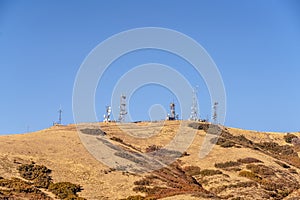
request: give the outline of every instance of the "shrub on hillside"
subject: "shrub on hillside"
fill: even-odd
[[[111,140],[121,143],[123,143],[123,140],[117,137],[114,136],[110,138]]]
[[[19,172],[21,177],[28,180],[33,181],[33,182],[36,187],[43,188],[48,188],[49,185],[52,179],[51,178],[49,175],[51,172],[51,170],[46,167],[42,165],[27,164],[23,164],[17,168]]]
[[[285,141],[288,143],[292,143],[292,140],[295,138],[299,138],[297,136],[293,134],[287,133],[284,137]]]
[[[75,184],[68,182],[59,182],[57,183],[52,183],[50,184],[48,189],[59,198],[62,199],[78,199],[77,193],[81,191],[82,189],[80,185]]]
[[[205,123],[201,123],[193,122],[187,125],[190,127],[198,130],[207,130],[209,126],[209,124]]]
[[[138,192],[145,193],[149,195],[152,195],[157,193],[161,193],[161,192],[166,190],[168,188],[164,187],[160,187],[156,186],[152,187],[138,186],[136,187],[135,188],[134,186],[133,191]]]
[[[36,188],[29,182],[22,180],[18,178],[13,178],[11,179],[1,179],[0,182],[0,187],[3,187],[11,189],[19,193],[41,193],[41,191]]]
[[[277,143],[273,142],[264,142],[262,143],[258,143],[257,145],[261,148],[275,154],[280,155],[281,155],[298,156],[296,152],[294,151],[292,146],[286,145],[281,146]]]
[[[218,170],[209,169],[205,169],[200,171],[200,175],[205,176],[210,176],[223,174],[222,171]]]
[[[236,167],[230,167],[228,168],[224,168],[224,170],[229,171],[237,172],[242,170],[240,169],[242,168]]]
[[[42,175],[44,176],[40,176],[33,180],[35,181],[33,182],[36,187],[41,188],[48,188],[52,180],[52,178],[51,177],[47,175]]]
[[[46,167],[42,165],[27,164],[23,164],[17,168],[19,172],[21,177],[28,180],[33,180],[41,176],[47,175],[51,173],[51,170]]]
[[[145,179],[139,180],[134,182],[135,185],[145,185],[149,186],[151,182],[148,178],[143,178]]]
[[[248,146],[252,146],[253,144],[253,142],[245,137],[244,135],[239,135],[237,136],[233,136],[234,140],[238,142],[240,144]]]
[[[146,150],[147,153],[153,152],[158,150],[162,148],[161,147],[156,145],[151,145],[147,147]]]
[[[216,143],[214,144],[220,145],[227,141],[225,138],[221,137],[215,137],[210,140],[210,141],[212,144]]]
[[[251,164],[249,164],[245,167],[248,169],[252,171],[253,173],[258,174],[264,176],[270,176],[275,175],[275,173],[273,169],[264,165],[258,164],[260,165]]]
[[[226,161],[228,162],[220,163],[215,163],[215,167],[218,168],[224,168],[233,167],[241,165],[241,163],[233,161]]]
[[[258,184],[256,182],[250,181],[246,181],[248,182],[239,182],[235,184],[228,185],[229,188],[241,188],[254,187],[252,186],[256,187]]]
[[[247,178],[254,181],[258,181],[258,182],[262,180],[262,178],[254,173],[249,171],[241,171],[239,174],[239,176]]]
[[[188,166],[184,168],[184,171],[187,175],[192,176],[198,175],[202,172],[201,171],[200,167],[196,166]]]
[[[27,198],[30,199],[39,199],[50,200],[50,199],[47,195],[37,188],[31,183],[18,178],[4,179],[4,178],[0,180],[0,187],[4,188],[5,189],[1,191],[4,191],[2,194],[4,194],[7,196],[1,196],[1,193],[0,191],[0,199],[6,200],[12,199],[16,199],[12,197],[18,197],[26,195]]]
[[[239,162],[244,164],[257,163],[261,163],[263,162],[255,158],[250,157],[246,157],[246,158],[236,160]]]
[[[220,145],[221,147],[226,148],[234,147],[235,145],[235,143],[231,141],[228,140],[226,141]]]

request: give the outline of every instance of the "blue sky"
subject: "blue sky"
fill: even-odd
[[[255,0],[241,1],[237,0],[219,1],[214,0],[200,1],[131,1],[64,1],[0,0],[0,89],[1,93],[0,108],[0,134],[19,133],[47,128],[59,117],[57,111],[61,105],[63,109],[63,124],[73,123],[72,108],[72,98],[73,84],[80,65],[91,50],[102,41],[115,34],[129,29],[143,27],[163,27],[179,31],[193,38],[205,48],[217,65],[224,81],[227,97],[227,112],[225,125],[247,129],[266,131],[300,131],[300,95],[299,91],[300,79],[300,2],[296,0]],[[107,72],[105,76],[109,83],[106,90],[98,90],[96,96],[96,110],[100,120],[109,101],[110,89],[122,74],[134,66],[149,62],[168,64],[190,79],[192,85],[199,85],[199,100],[201,117],[205,118],[211,114],[211,105],[205,84],[183,60],[167,53],[150,50],[130,54],[116,61]],[[137,91],[130,101],[130,109],[134,120],[149,120],[148,108],[157,103],[167,108],[169,102],[174,98],[170,92],[158,86],[146,86]],[[99,88],[103,87],[100,82]]]

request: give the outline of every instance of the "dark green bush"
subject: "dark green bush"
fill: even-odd
[[[0,182],[0,187],[4,187],[4,190],[0,190],[0,198],[1,200],[20,199],[24,199],[20,197],[26,196],[26,199],[37,199],[50,200],[51,198],[47,196],[47,195],[37,188],[31,183],[29,181],[25,181],[21,179],[17,178],[12,178],[10,179],[1,179]]]
[[[41,188],[48,188],[52,180],[50,176],[46,175],[41,175],[43,176],[40,176],[33,180],[35,181],[33,182],[36,187]]]
[[[286,145],[281,146],[277,143],[273,142],[263,142],[265,143],[261,143],[257,144],[259,147],[270,152],[274,154],[281,155],[294,156],[298,156],[296,152],[294,150],[292,146]]]
[[[200,171],[200,175],[205,176],[211,176],[216,175],[223,174],[222,171],[218,170],[209,169],[205,169]]]
[[[25,179],[33,181],[36,187],[44,188],[48,188],[49,185],[52,179],[51,178],[49,175],[51,172],[51,170],[46,167],[42,165],[28,164],[23,164],[17,168],[19,172],[21,177]]]
[[[138,192],[145,193],[149,195],[156,194],[156,193],[160,193],[160,192],[165,190],[168,188],[155,186],[153,187],[137,186],[138,187],[134,187],[133,190],[133,191]]]
[[[19,172],[21,177],[28,180],[33,180],[39,177],[39,176],[43,176],[47,175],[51,173],[51,170],[46,167],[42,165],[27,164],[23,164],[17,168]]]
[[[198,175],[202,172],[201,171],[200,167],[196,166],[186,166],[184,169],[184,171],[187,175],[192,176]]]
[[[133,191],[138,192],[145,193],[149,193],[150,189],[150,188],[143,186],[137,186],[133,188]]]
[[[215,163],[215,167],[218,168],[224,168],[233,167],[241,165],[241,163],[232,161],[227,161],[229,162],[219,163]]]
[[[198,130],[207,130],[209,126],[209,124],[205,123],[201,123],[193,122],[187,125],[190,127]]]
[[[264,165],[260,165],[250,164],[245,167],[250,170],[254,173],[264,176],[270,176],[275,175],[275,173],[273,169]]]
[[[237,161],[244,164],[257,163],[261,163],[263,162],[255,158],[250,157],[246,157],[248,158],[238,159]]]
[[[145,178],[141,180],[139,180],[134,182],[135,185],[145,185],[149,186],[151,182],[149,179]]]
[[[225,138],[221,137],[215,137],[210,140],[211,143],[216,143],[214,144],[220,145],[227,141]]]
[[[111,140],[121,143],[123,143],[123,140],[117,137],[114,136],[110,138]]]
[[[246,181],[248,182],[240,182],[236,184],[229,185],[228,187],[231,188],[246,188],[255,186],[259,185],[255,182],[251,181]]]
[[[161,147],[156,145],[151,145],[147,147],[146,150],[147,153],[153,152],[158,150],[162,148]]]
[[[258,181],[258,182],[262,180],[262,178],[254,173],[249,171],[241,171],[239,174],[239,176],[247,178],[254,181]]]
[[[18,178],[13,178],[11,179],[1,179],[0,182],[0,187],[2,187],[9,188],[18,193],[35,193],[37,194],[42,193],[39,189],[35,188],[30,182],[25,181]]]
[[[78,197],[77,192],[81,192],[81,186],[66,182],[60,183],[53,183],[50,175],[51,170],[46,167],[42,165],[36,165],[33,163],[30,164],[22,164],[17,168],[19,172],[21,177],[28,180],[28,181],[23,180],[18,178],[14,178],[8,179],[0,178],[0,187],[8,188],[9,194],[7,195],[15,197],[15,195],[26,195],[26,199],[42,199],[48,200],[52,199],[43,192],[38,188],[45,188],[49,191],[58,196],[58,198],[68,200],[84,200],[84,198]],[[2,198],[0,195],[0,199]]]
[[[244,135],[239,135],[237,136],[233,136],[233,139],[239,143],[240,144],[247,146],[252,146],[253,144],[253,142],[245,137]]]
[[[51,192],[57,196],[58,198],[63,199],[74,199],[78,198],[77,193],[81,191],[82,189],[80,185],[75,184],[68,182],[60,182],[56,183],[51,183],[48,188],[50,192]]]
[[[229,171],[237,172],[242,170],[240,169],[242,168],[236,167],[231,167],[229,168],[224,168],[224,170]]]
[[[235,145],[235,143],[231,141],[227,141],[229,140],[226,141],[220,145],[221,147],[226,148],[234,147]]]

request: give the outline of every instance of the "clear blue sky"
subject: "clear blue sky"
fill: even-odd
[[[0,0],[0,134],[19,133],[47,128],[58,118],[57,110],[63,106],[63,124],[73,123],[72,108],[72,91],[76,73],[87,54],[99,43],[112,35],[129,29],[149,26],[170,28],[181,32],[193,38],[205,48],[217,65],[222,75],[227,94],[227,114],[225,124],[229,126],[266,131],[300,131],[300,95],[299,91],[300,81],[300,0],[254,0],[242,1],[238,0],[176,1],[138,1],[64,1]],[[167,53],[149,50],[132,54],[115,62],[106,75],[112,84],[127,70],[137,65],[149,62],[156,62],[170,65],[191,79],[192,84],[200,87],[199,99],[202,118],[210,114],[210,104],[207,92],[201,78],[195,78],[191,70],[182,69],[187,63]],[[172,97],[169,92],[156,86],[140,88],[144,95],[136,93],[129,104],[135,120],[148,120],[147,109],[156,102],[167,106]],[[98,92],[96,96],[97,103],[96,108],[100,120],[109,101],[105,93]],[[150,98],[154,94],[162,94],[157,97]],[[125,66],[120,70],[117,66]]]

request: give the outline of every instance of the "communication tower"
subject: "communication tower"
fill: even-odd
[[[215,102],[213,106],[214,113],[213,114],[213,123],[216,124],[218,123],[217,116],[217,110],[218,102]]]
[[[173,102],[171,103],[170,104],[170,114],[168,114],[167,119],[170,120],[177,120],[178,118],[178,114],[176,114],[175,109],[175,103]]]
[[[60,106],[59,112],[58,110],[59,116],[58,124],[61,125],[62,123],[62,110]]]
[[[119,122],[123,123],[121,122],[125,122],[125,117],[127,113],[126,106],[126,97],[125,95],[121,95],[120,100],[120,108],[119,106],[120,110],[119,115],[119,120],[118,118]]]
[[[198,113],[198,102],[197,95],[197,91],[194,87],[193,92],[192,103],[191,110],[191,114],[189,120],[193,121],[197,121],[199,120]]]
[[[61,125],[62,123],[62,112],[63,112],[61,108],[61,106],[59,110],[58,109],[59,116],[58,117],[58,121],[57,122],[53,122],[53,125]]]
[[[104,120],[102,121],[106,122],[110,122],[112,120],[110,119],[111,113],[111,106],[106,106],[106,114],[104,116]]]

